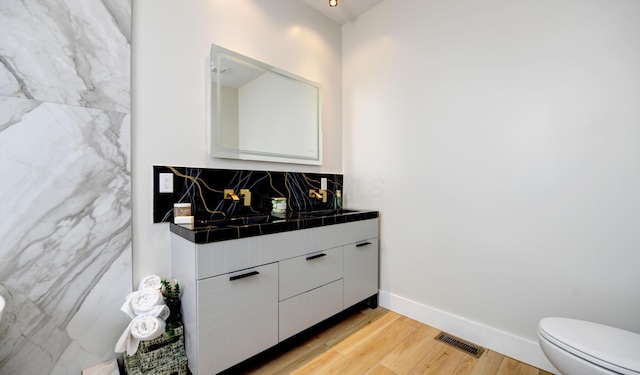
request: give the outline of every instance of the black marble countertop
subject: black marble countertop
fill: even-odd
[[[277,233],[351,222],[377,218],[380,214],[376,211],[339,209],[341,210],[323,210],[304,212],[292,212],[283,217],[267,214],[238,217],[214,220],[196,220],[194,229],[189,229],[170,222],[170,231],[192,242],[201,244]]]

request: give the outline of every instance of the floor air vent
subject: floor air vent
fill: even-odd
[[[441,332],[435,339],[449,345],[454,347],[475,357],[478,358],[482,355],[485,349],[484,349],[443,332]]]

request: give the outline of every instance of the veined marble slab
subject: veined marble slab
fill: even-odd
[[[130,113],[130,64],[131,0],[24,0],[20,1],[0,1],[0,95],[82,106],[126,113]]]
[[[31,374],[60,374],[79,373],[82,369],[115,357],[115,342],[128,322],[119,309],[132,284],[131,263],[130,108],[131,0],[0,0],[0,173],[2,177],[0,187],[0,292],[7,300],[7,307],[0,323],[0,373]]]
[[[74,373],[90,365],[115,357],[114,344],[126,323],[119,309],[132,284],[131,261],[130,114],[16,98],[0,97],[0,173],[3,177],[0,198],[0,239],[0,292],[8,301],[0,326],[0,373],[40,374],[51,373]]]

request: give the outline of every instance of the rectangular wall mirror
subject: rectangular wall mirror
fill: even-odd
[[[318,165],[322,164],[321,93],[321,86],[311,81],[213,44],[211,50],[211,75],[209,110],[211,125],[211,149],[213,157]]]

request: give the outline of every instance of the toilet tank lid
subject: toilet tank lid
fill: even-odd
[[[640,373],[640,334],[596,323],[566,318],[552,317],[542,319],[539,324],[539,330],[546,338],[565,349],[586,360],[595,360],[607,368],[617,367],[628,370],[632,373]]]

